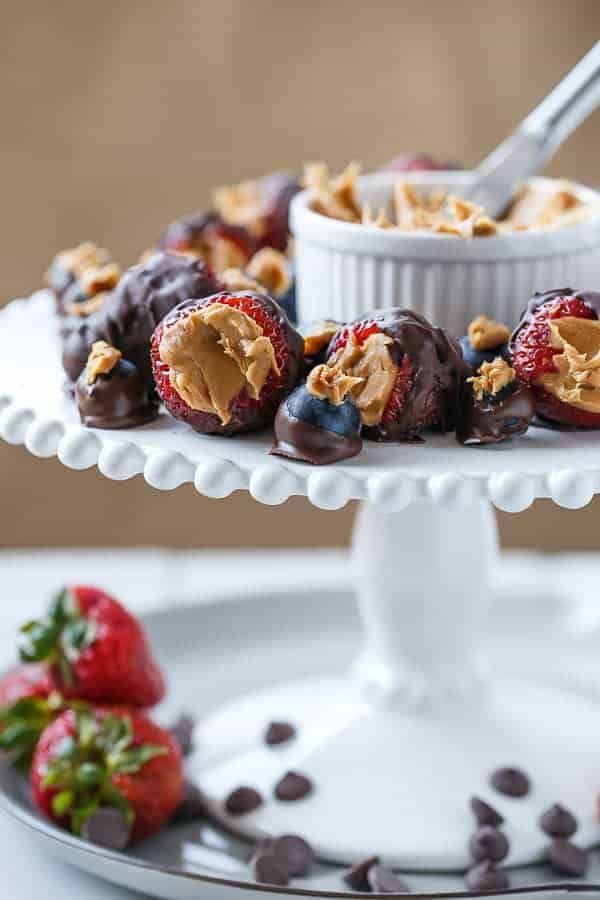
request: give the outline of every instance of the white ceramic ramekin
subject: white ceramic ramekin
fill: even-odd
[[[562,229],[525,232],[466,240],[447,235],[397,232],[330,219],[310,210],[306,191],[292,201],[291,224],[296,246],[298,321],[307,321],[324,317],[347,321],[374,309],[395,306],[410,308],[426,316],[431,322],[460,336],[474,316],[484,313],[513,326],[532,292],[566,286],[578,289],[600,289],[600,214]],[[375,209],[388,202],[397,174],[383,173],[358,178],[359,198]],[[470,184],[473,174],[464,172],[409,173],[408,180],[424,187],[445,187],[459,194]],[[600,193],[576,184],[576,190],[583,201],[600,204]],[[539,177],[532,182],[541,191],[549,192],[556,182]]]

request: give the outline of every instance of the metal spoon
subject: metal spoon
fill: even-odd
[[[520,182],[539,172],[568,136],[581,124],[600,102],[600,40],[551,92],[491,154],[483,160],[475,171],[475,180],[473,185],[466,193],[468,200],[483,207],[491,217],[497,218],[505,211]]]

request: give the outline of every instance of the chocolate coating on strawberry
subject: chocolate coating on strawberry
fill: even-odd
[[[328,351],[328,365],[337,365],[347,374],[365,379],[360,388],[352,393],[361,413],[364,436],[377,441],[398,441],[415,439],[426,427],[446,431],[454,428],[457,414],[460,380],[470,373],[470,367],[464,361],[457,341],[442,329],[434,327],[423,317],[409,310],[390,308],[359,319],[342,328],[331,341]]]
[[[235,293],[223,292],[201,301],[192,300],[178,306],[157,328],[152,339],[152,363],[157,390],[166,407],[173,416],[184,421],[200,433],[229,435],[259,429],[272,424],[278,405],[296,383],[301,366],[303,342],[277,303],[265,294],[244,291]]]
[[[588,429],[600,428],[600,322],[598,318],[600,307],[600,292],[577,292],[570,289],[560,289],[541,294],[534,294],[509,342],[514,367],[519,378],[532,386],[535,392],[537,414],[546,421],[557,425]]]
[[[275,419],[275,442],[271,454],[319,465],[328,464],[358,455],[362,448],[360,412],[350,395],[352,389],[361,384],[361,379],[347,376],[335,367],[320,365],[313,369],[305,384],[299,386],[281,403]]]
[[[516,379],[515,372],[503,358],[497,357],[492,363],[484,362],[479,369],[477,375],[468,379],[463,386],[456,432],[457,442],[468,445],[495,444],[521,435],[526,432],[535,414],[535,396],[532,388]]]
[[[63,366],[69,379],[74,383],[86,365],[93,344],[97,341],[104,341],[121,351],[124,357],[135,365],[146,384],[154,389],[150,358],[150,339],[158,323],[178,304],[191,298],[202,298],[219,291],[220,285],[210,269],[201,260],[168,253],[156,252],[143,263],[130,268],[123,276],[117,288],[100,310],[71,330],[66,337],[63,348]]]
[[[133,364],[122,358],[122,353],[104,342],[100,341],[94,343],[85,368],[76,382],[75,395],[82,423],[87,427],[114,429],[128,428],[143,425],[154,420],[158,414],[158,406],[155,394],[149,387]]]

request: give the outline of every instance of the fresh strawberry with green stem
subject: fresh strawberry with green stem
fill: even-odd
[[[61,591],[54,599],[45,618],[27,623],[20,631],[20,658],[27,663],[45,661],[50,665],[53,678],[58,689],[65,697],[109,703],[122,703],[133,706],[151,707],[161,700],[166,691],[163,676],[153,658],[141,624],[114,598],[97,588],[76,585]]]
[[[63,700],[57,689],[48,666],[41,663],[20,666],[7,673],[0,681],[0,749],[6,753],[13,764],[22,771],[28,771],[32,755],[39,737],[42,732],[63,707]]]
[[[34,755],[30,776],[33,801],[46,816],[77,834],[86,833],[94,815],[111,808],[119,811],[129,827],[131,841],[142,839],[158,831],[173,814],[182,800],[184,783],[182,757],[177,743],[169,733],[155,724],[142,712],[122,707],[97,707],[86,710],[66,710],[42,734]]]

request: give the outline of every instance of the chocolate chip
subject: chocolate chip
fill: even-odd
[[[256,882],[278,885],[287,885],[289,881],[289,874],[284,861],[269,849],[265,851],[257,854],[253,858],[251,867],[253,876]]]
[[[315,854],[311,847],[302,837],[291,834],[286,834],[275,839],[271,844],[271,851],[284,862],[286,866],[290,876],[294,877],[306,875],[315,859]]]
[[[566,839],[554,839],[546,851],[546,858],[550,865],[557,873],[575,877],[580,877],[586,874],[589,862],[588,852],[578,847]]]
[[[505,859],[509,851],[509,843],[504,833],[491,826],[481,826],[470,839],[469,846],[469,850],[473,859],[477,862],[490,861],[496,863]]]
[[[494,788],[501,793],[513,797],[522,797],[527,795],[531,788],[531,783],[529,778],[523,771],[513,767],[504,767],[496,770],[491,776],[491,783]]]
[[[313,790],[313,785],[310,779],[300,773],[292,771],[288,771],[280,780],[276,785],[274,791],[276,798],[285,802],[292,802],[303,798]]]
[[[292,724],[284,721],[273,721],[268,725],[264,735],[264,742],[268,745],[272,746],[288,742],[296,736],[296,729]]]
[[[177,742],[184,757],[188,755],[191,751],[193,746],[192,739],[195,723],[193,719],[183,714],[168,730],[172,736]]]
[[[367,876],[367,881],[370,888],[374,893],[395,894],[410,893],[410,889],[406,883],[397,875],[392,870],[380,865],[373,865],[368,869]]]
[[[184,794],[182,802],[173,815],[172,820],[175,823],[180,823],[192,821],[205,817],[207,814],[207,803],[205,795],[201,792],[199,788],[190,781],[186,781],[184,788]]]
[[[375,856],[371,856],[359,862],[343,875],[343,879],[348,886],[353,890],[357,891],[366,892],[370,891],[370,885],[368,879],[368,872],[374,866],[379,864],[379,857]]]
[[[489,861],[485,861],[466,872],[465,883],[469,891],[484,891],[503,890],[508,888],[510,883],[507,875],[504,871],[496,869],[493,863]]]
[[[504,819],[502,815],[496,811],[493,807],[483,800],[476,796],[473,796],[470,801],[471,809],[479,825],[489,825],[495,827],[502,825],[504,823]]]
[[[231,815],[242,815],[250,812],[262,805],[263,801],[261,794],[256,789],[246,786],[240,786],[229,794],[225,801],[225,808]]]
[[[113,807],[101,807],[92,813],[84,822],[80,833],[84,839],[94,844],[117,850],[122,850],[128,845],[131,835],[131,828],[122,811]]]
[[[568,838],[574,835],[577,830],[578,825],[577,821],[571,812],[559,804],[556,804],[549,808],[541,817],[539,823],[542,830],[551,837],[556,838]]]

